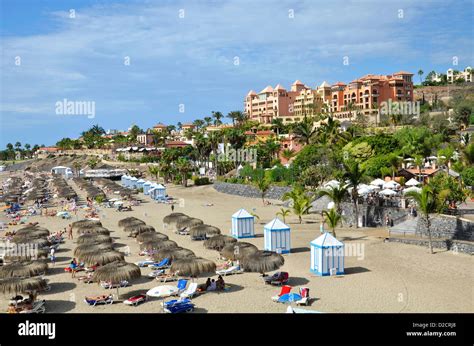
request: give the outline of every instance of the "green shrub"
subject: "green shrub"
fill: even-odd
[[[208,177],[203,177],[199,178],[193,179],[194,181],[194,185],[198,186],[203,185],[207,185],[212,183],[210,182]]]

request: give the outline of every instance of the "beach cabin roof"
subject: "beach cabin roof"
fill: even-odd
[[[264,226],[265,229],[274,230],[286,230],[290,229],[290,227],[283,223],[280,219],[276,218],[275,218]]]
[[[151,186],[153,183],[149,181],[146,181],[144,184],[144,185]]]
[[[165,189],[165,188],[162,184],[158,184],[154,187],[157,189]]]
[[[343,243],[338,240],[333,236],[329,233],[326,232],[320,236],[312,241],[311,242],[310,244],[319,247],[339,247],[344,245]]]
[[[130,180],[134,181],[138,181],[139,180],[135,177],[131,177]]]
[[[241,209],[232,215],[233,218],[253,218],[254,216],[252,215],[244,209]]]
[[[52,168],[52,170],[59,169],[71,169],[69,167],[63,166],[56,166]]]
[[[139,183],[145,183],[145,180],[141,179],[140,179],[136,182]]]

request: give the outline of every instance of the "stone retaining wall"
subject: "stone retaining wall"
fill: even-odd
[[[447,250],[451,250],[455,252],[460,252],[472,255],[474,252],[474,243],[460,241],[448,239],[433,239],[432,242],[433,248],[438,248]],[[422,246],[427,247],[429,246],[428,239],[421,239],[399,238],[394,238],[392,237],[387,239],[390,242],[395,242],[414,245]]]
[[[474,223],[466,219],[453,216],[441,215],[434,215],[430,217],[431,228],[430,229],[432,238],[443,238],[463,240],[470,241],[474,241]],[[417,227],[415,232],[424,236],[427,235],[427,230],[425,218],[419,216]]]
[[[242,197],[255,198],[261,198],[261,192],[255,187],[250,185],[242,184],[238,184],[215,181],[213,185],[214,189],[219,192],[233,195],[237,195]],[[291,191],[290,187],[271,186],[265,195],[265,198],[281,200],[285,193]]]

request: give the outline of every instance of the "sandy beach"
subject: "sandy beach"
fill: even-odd
[[[383,242],[388,233],[382,229],[337,229],[337,237],[346,244],[362,251],[354,256],[345,256],[345,275],[336,277],[319,277],[310,273],[310,241],[319,236],[319,215],[311,214],[304,217],[304,223],[299,225],[296,217],[290,216],[286,221],[291,227],[292,254],[284,255],[285,263],[281,269],[290,273],[290,284],[296,288],[303,286],[310,288],[311,297],[316,298],[307,309],[325,312],[473,312],[473,263],[470,255],[439,250],[433,255],[429,254],[428,249],[417,246]],[[231,215],[241,207],[257,214],[260,218],[256,225],[256,238],[245,239],[263,250],[263,225],[275,217],[281,206],[281,201],[271,201],[272,205],[263,206],[261,199],[252,199],[222,194],[214,190],[212,185],[186,188],[169,185],[166,193],[181,200],[174,210],[202,219],[206,223],[219,227],[224,235],[230,233]],[[55,266],[50,268],[46,276],[51,286],[51,291],[40,293],[39,298],[46,300],[47,312],[68,313],[84,313],[123,312],[150,313],[161,312],[160,300],[152,299],[136,307],[130,307],[116,301],[113,305],[91,307],[83,302],[84,296],[104,294],[116,290],[105,290],[97,284],[84,284],[64,271],[72,257],[76,243],[67,239],[60,245]],[[273,302],[270,298],[280,291],[279,287],[264,285],[258,273],[244,273],[225,277],[225,282],[231,285],[231,290],[224,292],[207,292],[192,299],[196,306],[195,313],[281,313],[286,311],[287,306]],[[130,216],[140,218],[158,231],[166,234],[180,246],[191,249],[196,255],[218,262],[218,251],[204,249],[203,241],[191,241],[190,237],[175,234],[173,230],[163,228],[162,218],[171,212],[170,205],[159,204],[140,194],[143,203],[130,212],[118,212],[114,209],[102,208],[100,212],[102,225],[112,231],[111,235],[122,250],[129,249],[131,254],[125,257],[126,261],[134,263],[145,258],[139,254],[139,245],[116,225],[120,219]],[[131,286],[120,289],[121,300],[161,284],[145,277],[152,269],[142,268],[142,278],[133,282]],[[36,222],[54,232],[83,217],[84,211],[80,210],[77,216],[70,220],[64,220],[58,217],[29,216],[28,222]],[[0,311],[6,311],[9,295],[0,295]],[[74,183],[69,181],[78,193],[82,193]],[[10,226],[10,231],[22,226]],[[206,278],[199,278],[198,283],[204,282]],[[2,221],[8,220],[2,214]],[[77,276],[84,275],[80,271]]]

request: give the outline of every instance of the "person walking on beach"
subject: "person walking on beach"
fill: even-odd
[[[71,240],[73,239],[73,235],[72,226],[73,225],[69,224],[68,229],[68,239],[72,239]]]
[[[174,210],[174,205],[172,203],[171,208],[172,213]]]
[[[50,257],[52,265],[53,265],[54,267],[56,258],[55,255],[55,248],[53,247],[51,247],[50,253]]]

